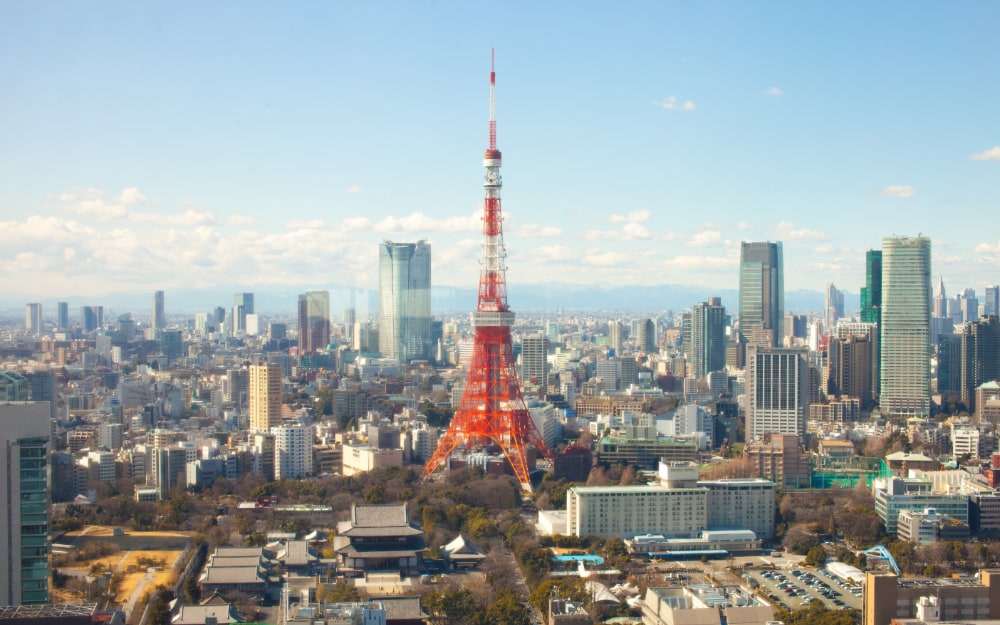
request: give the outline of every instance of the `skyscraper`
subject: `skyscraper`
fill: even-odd
[[[246,316],[255,313],[254,298],[254,293],[236,293],[234,296],[234,303],[232,313],[232,326],[231,331],[233,335],[239,335],[246,332]]]
[[[882,295],[882,250],[868,250],[866,254],[866,284],[861,289],[860,297],[861,321],[868,323],[880,323],[881,317]]]
[[[48,525],[49,488],[47,463],[51,428],[49,404],[43,403],[0,404],[0,466],[5,467],[6,478],[0,481],[0,563],[0,605],[16,606],[47,603],[49,571],[48,554]]]
[[[914,237],[888,237],[883,239],[883,278],[880,340],[881,362],[880,407],[884,413],[930,416],[930,311],[932,295],[931,286],[931,242],[928,237]]]
[[[624,325],[621,320],[613,320],[609,322],[609,333],[610,345],[614,352],[615,356],[621,355],[623,350],[625,333],[624,329]]]
[[[330,341],[330,295],[328,291],[310,291],[304,294],[299,295],[298,308],[299,337],[298,341],[299,353],[305,354],[318,352],[326,349]]]
[[[784,316],[783,261],[782,242],[741,242],[741,243],[740,276],[739,328],[741,335],[746,338],[749,344],[774,346],[779,345],[783,335],[782,328]]]
[[[984,307],[984,316],[995,315],[1000,315],[1000,285],[986,286],[985,288]]]
[[[981,384],[1000,379],[1000,318],[992,315],[976,321],[967,322],[963,327],[961,338],[961,366],[960,381],[962,398],[971,414],[976,412],[976,390]]]
[[[67,302],[57,302],[57,330],[65,330],[69,328],[69,310]]]
[[[805,350],[752,346],[747,346],[746,365],[746,442],[762,440],[764,433],[795,434],[803,441],[806,431],[806,419],[809,408],[809,369]]]
[[[92,332],[103,326],[103,306],[83,306],[81,309],[81,329],[85,332]]]
[[[825,310],[825,327],[827,335],[833,335],[837,322],[844,314],[844,293],[836,287],[834,283],[829,283],[826,285]]]
[[[165,328],[164,305],[164,291],[156,291],[153,296],[152,309],[151,327],[156,330]]]
[[[719,297],[711,297],[707,302],[695,304],[690,314],[690,327],[687,350],[690,366],[690,374],[699,379],[706,377],[710,372],[725,369],[726,345],[727,338],[725,333],[726,321],[726,311]]]
[[[546,387],[548,382],[548,364],[547,359],[548,339],[539,333],[523,337],[521,344],[521,360],[522,382],[534,380],[538,386]]]
[[[649,353],[657,353],[659,349],[656,332],[656,325],[652,319],[646,318],[638,321],[636,328],[636,349],[642,352]]]
[[[835,335],[828,343],[828,374],[826,395],[838,397],[844,396],[858,398],[862,410],[870,410],[874,399],[877,380],[878,362],[876,358],[878,337],[878,327],[875,323],[863,323],[840,324]]]
[[[279,364],[261,364],[249,366],[249,412],[250,430],[254,432],[269,432],[270,428],[279,424],[281,415],[282,396],[282,370]]]
[[[386,241],[379,246],[379,350],[385,358],[406,362],[416,359],[426,359],[429,355],[430,344],[431,298],[431,248],[429,243],[422,240],[415,243],[398,243]]]
[[[43,327],[42,316],[42,307],[41,303],[27,303],[25,310],[25,327],[28,332],[33,335],[39,335],[42,331]]]

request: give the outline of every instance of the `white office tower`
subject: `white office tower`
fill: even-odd
[[[803,439],[806,432],[806,418],[808,414],[809,376],[805,350],[761,347],[751,346],[747,347],[746,366],[746,442],[761,440],[764,433],[794,434]]]
[[[926,237],[889,237],[883,239],[883,263],[881,320],[880,406],[884,414],[930,416],[930,313],[932,297],[931,284],[931,240]]]
[[[275,479],[300,479],[311,475],[313,470],[312,461],[312,445],[313,441],[312,428],[304,426],[271,427],[271,432],[274,436],[275,463],[274,461]]]
[[[0,605],[14,606],[49,603],[48,586],[49,576],[48,511],[50,495],[47,466],[50,437],[50,409],[47,402],[14,402],[0,404],[0,466],[4,467],[5,478],[0,481],[0,503],[4,507],[0,518],[0,561],[5,562],[0,568]]]

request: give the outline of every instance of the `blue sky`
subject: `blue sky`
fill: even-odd
[[[821,289],[826,281],[856,293],[864,278],[864,250],[880,246],[882,236],[923,233],[933,238],[935,280],[941,273],[950,291],[1000,282],[1000,233],[989,227],[1000,204],[1000,48],[996,41],[1000,4],[993,2],[778,2],[520,3],[410,2],[383,3],[15,2],[0,3],[0,290],[32,300],[135,290],[145,297],[156,288],[329,288],[335,285],[376,286],[378,241],[431,240],[435,285],[472,286],[477,280],[483,150],[487,143],[489,48],[496,47],[498,143],[504,154],[503,204],[511,283],[681,284],[736,288],[739,240],[783,240],[787,288]]]

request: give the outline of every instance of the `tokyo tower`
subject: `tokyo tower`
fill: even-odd
[[[484,182],[483,237],[477,308],[472,317],[474,328],[474,346],[464,395],[451,423],[425,469],[428,475],[442,466],[450,454],[462,443],[468,449],[494,444],[499,447],[524,490],[531,491],[527,454],[528,447],[532,446],[542,455],[551,457],[551,453],[535,425],[523,399],[517,377],[510,329],[515,317],[507,302],[505,270],[506,253],[503,240],[500,194],[502,183],[500,174],[501,152],[496,148],[495,93],[495,71],[491,65],[490,89],[489,147],[484,154],[485,177]]]

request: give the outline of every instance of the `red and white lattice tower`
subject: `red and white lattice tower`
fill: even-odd
[[[507,302],[505,271],[505,248],[503,240],[500,194],[501,186],[501,153],[496,146],[495,100],[495,72],[491,66],[490,94],[489,146],[484,155],[485,178],[484,183],[485,194],[483,219],[483,238],[477,309],[472,316],[475,331],[473,351],[463,398],[446,433],[442,437],[434,454],[425,467],[428,474],[441,467],[458,445],[464,445],[467,450],[496,444],[505,456],[523,489],[531,491],[527,452],[532,445],[540,455],[552,456],[533,421],[522,396],[517,376],[510,329],[515,317]]]

